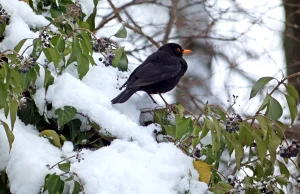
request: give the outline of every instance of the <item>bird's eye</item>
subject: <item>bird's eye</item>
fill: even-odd
[[[175,49],[178,51],[176,52],[181,52],[181,49],[179,48]]]

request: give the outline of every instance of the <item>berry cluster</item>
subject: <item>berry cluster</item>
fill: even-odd
[[[105,59],[103,62],[104,65],[107,66],[111,66],[112,64],[112,62],[115,58],[115,53],[114,52],[110,50],[106,55],[105,57],[104,55]],[[101,61],[103,59],[100,58],[99,60]]]
[[[81,160],[84,160],[83,155],[85,154],[80,152],[83,151],[81,149],[77,151],[76,155],[76,159],[79,163]]]
[[[27,73],[33,68],[37,65],[36,64],[37,59],[32,57],[32,55],[28,56],[30,57],[25,57],[21,56],[20,59],[20,66],[18,70],[21,73]]]
[[[108,38],[100,38],[102,39],[97,39],[97,40],[92,42],[92,48],[94,52],[105,52],[106,49],[110,46],[110,42],[109,42]]]
[[[5,24],[3,23],[8,23],[10,19],[10,15],[7,14],[5,9],[1,7],[0,8],[0,25]]]
[[[288,146],[280,146],[280,156],[284,158],[287,158],[296,157],[299,151],[300,145],[297,140],[292,140],[292,144]]]
[[[76,21],[76,18],[82,19],[82,9],[81,5],[77,2],[73,4],[70,4],[68,7],[68,13],[71,18],[72,16],[73,21],[72,21],[75,25]]]
[[[230,185],[234,187],[236,184],[237,183],[239,183],[239,181],[235,176],[231,175],[229,175],[227,180]]]
[[[243,120],[239,114],[233,114],[233,116],[226,120],[226,131],[228,131],[230,133],[234,132],[239,130],[239,126],[238,124],[243,121]]]
[[[50,42],[52,38],[53,37],[46,32],[43,32],[41,35],[41,41],[43,42],[44,46],[49,48],[51,46],[50,43]]]

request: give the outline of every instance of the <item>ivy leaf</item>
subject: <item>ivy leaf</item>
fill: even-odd
[[[272,77],[263,77],[261,78],[256,82],[252,88],[250,95],[250,99],[254,97],[267,83],[273,79],[275,78]]]
[[[6,86],[4,83],[0,82],[0,107],[4,107],[6,102],[7,95],[7,91]]]
[[[72,194],[79,194],[82,190],[80,185],[78,181],[74,181],[74,186]]]
[[[51,47],[49,48],[44,48],[43,51],[48,61],[49,62],[53,62],[55,67],[58,67],[60,59],[60,56],[57,50]]]
[[[47,191],[48,189],[49,194],[62,194],[64,187],[64,182],[65,181],[61,180],[60,176],[56,175],[57,174],[52,174],[51,176],[50,174],[46,180],[45,184],[47,187]]]
[[[77,57],[81,55],[81,49],[79,41],[76,37],[75,40],[74,38],[72,44],[71,49],[72,47],[71,55],[67,62],[67,66],[73,62],[76,61]]]
[[[285,164],[279,161],[278,161],[280,172],[280,173],[284,175],[288,178],[289,178],[290,174],[288,169],[287,168]]]
[[[74,142],[76,137],[80,134],[80,130],[81,122],[79,119],[74,119],[67,123],[68,126],[70,131],[70,138],[72,142]]]
[[[295,100],[296,99],[288,95],[285,95],[288,105],[290,113],[291,119],[291,125],[293,124],[296,117],[298,113],[297,105]]]
[[[7,138],[9,143],[10,150],[11,150],[13,142],[14,142],[14,135],[7,124],[7,123],[1,120],[0,121],[3,126],[6,133]]]
[[[70,165],[71,167],[70,162],[64,162],[66,163],[62,163],[58,164],[59,169],[64,172],[70,172]]]
[[[40,55],[43,50],[43,45],[42,41],[38,38],[37,38],[33,40],[33,46],[32,57],[36,59],[38,59]]]
[[[275,179],[281,186],[285,185],[286,186],[289,182],[286,176],[284,175],[279,175],[275,177]]]
[[[51,130],[44,130],[38,134],[42,137],[46,137],[53,145],[59,148],[62,147],[59,136],[58,135],[56,132],[57,131]]]
[[[124,50],[124,47],[122,47],[120,48],[112,51],[115,53],[115,58],[112,62],[113,67],[118,67],[118,69],[122,71],[126,71],[128,67],[128,60],[126,54]]]
[[[252,130],[252,134],[255,140],[257,147],[256,146],[257,150],[257,151],[261,162],[262,164],[266,156],[267,152],[267,145],[265,144],[269,143],[267,141],[263,141],[261,137],[262,135],[260,131],[258,130]]]
[[[193,165],[196,170],[199,174],[199,181],[205,182],[207,185],[210,181],[211,175],[211,169],[210,165],[209,165],[206,163],[202,161],[193,161]]]
[[[182,118],[178,115],[175,116],[176,124],[176,134],[175,139],[177,140],[181,140],[181,138],[185,135],[190,134],[192,131],[192,120],[189,118]]]
[[[235,152],[236,168],[239,169],[240,167],[241,162],[244,155],[244,151],[243,147],[240,142],[236,140],[232,140],[233,142],[232,144],[234,148]]]
[[[265,115],[272,119],[273,120],[277,120],[282,116],[283,110],[280,104],[276,99],[271,96],[270,97],[269,102],[267,106],[267,109]]]
[[[169,135],[174,138],[176,137],[176,126],[172,125],[163,125],[164,128],[167,134],[168,135]]]
[[[59,53],[63,53],[65,49],[65,41],[63,37],[61,35],[58,39],[57,44],[55,46]]]
[[[10,99],[10,103],[9,105],[11,124],[12,132],[14,127],[14,126],[16,119],[18,107],[18,102],[16,100],[12,99]]]
[[[81,79],[85,76],[89,69],[89,62],[88,58],[84,55],[80,55],[79,57],[78,55],[77,61],[78,67],[77,71],[78,69],[79,78]]]
[[[51,73],[46,67],[45,69],[45,73],[44,84],[45,90],[47,90],[49,86],[53,84],[54,82],[54,78]]]
[[[122,25],[119,29],[114,36],[120,38],[126,38],[127,36],[127,31],[123,23]]]
[[[219,194],[230,193],[230,191],[232,188],[232,186],[230,184],[226,183],[218,182],[220,183],[215,184],[211,187],[208,190],[214,193],[215,194]]]
[[[298,92],[294,86],[290,84],[284,84],[287,90],[288,94],[292,97],[293,97],[296,102],[299,102],[299,96]]]
[[[14,47],[14,51],[18,53],[24,44],[28,39],[27,38],[22,40]]]
[[[67,123],[72,120],[76,113],[76,109],[73,107],[69,106],[65,106],[65,107],[57,109],[56,111],[55,109],[55,113],[58,117],[58,121],[60,126],[61,127]]]

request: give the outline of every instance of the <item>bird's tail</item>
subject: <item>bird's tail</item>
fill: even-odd
[[[112,104],[121,103],[123,103],[127,101],[137,90],[138,89],[132,89],[134,88],[130,89],[127,88],[116,97],[112,100],[111,99]]]

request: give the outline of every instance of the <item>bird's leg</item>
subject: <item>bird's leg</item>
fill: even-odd
[[[153,103],[158,104],[148,92],[147,93],[151,99],[152,99]]]
[[[160,97],[161,97],[164,102],[166,106],[166,110],[167,108],[171,113],[172,111],[172,105],[169,105],[160,93],[158,93]]]

